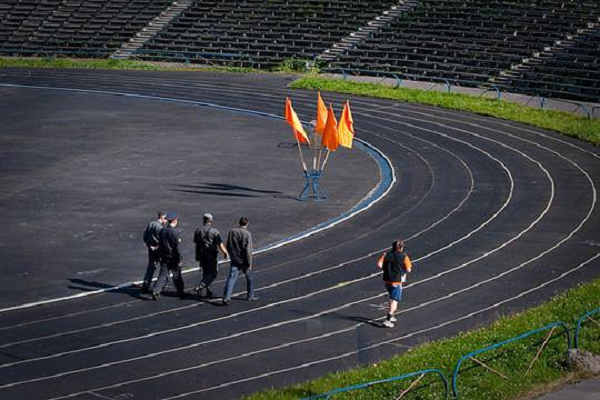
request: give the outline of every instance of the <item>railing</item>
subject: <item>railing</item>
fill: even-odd
[[[141,49],[134,52],[132,56],[146,56],[172,60],[175,62],[182,62],[185,64],[189,64],[194,61],[200,61],[208,63],[212,63],[213,61],[226,62],[248,62],[253,68],[254,62],[250,54],[244,53],[219,53],[201,52],[179,51],[155,50],[143,50]]]
[[[52,50],[46,49],[34,50],[30,49],[4,48],[0,48],[0,54],[16,54],[35,55],[42,55],[46,57],[52,57],[64,55],[67,56],[87,56],[91,55],[98,56],[103,56],[107,57],[115,51],[110,49],[87,49],[65,50],[60,49]]]
[[[505,378],[501,372],[495,370],[481,361],[475,358],[477,355],[495,350],[515,342],[520,341],[546,331],[550,331],[539,348],[535,356],[529,365],[527,372],[531,371],[536,361],[537,361],[556,330],[560,330],[565,335],[566,345],[565,356],[572,347],[571,332],[565,323],[559,321],[552,323],[540,328],[526,332],[514,337],[486,347],[476,350],[470,352],[461,357],[456,363],[451,375],[451,391],[453,400],[459,399],[458,380],[461,367],[466,360],[472,360],[477,364],[490,371]],[[450,376],[447,378],[443,371],[439,369],[426,369],[390,378],[358,384],[336,389],[323,393],[304,398],[302,400],[330,399],[335,395],[347,392],[366,389],[370,388],[374,386],[396,381],[406,380],[419,376],[416,380],[396,398],[402,398],[416,386],[426,374],[434,374],[440,378],[444,388],[443,398],[446,399],[450,396],[450,387],[448,383]],[[599,322],[590,317],[600,313],[600,307],[582,315],[577,322],[573,344],[575,349],[580,349],[581,333],[584,323],[589,320],[600,326]]]
[[[343,79],[347,79],[349,75],[356,76],[360,76],[383,77],[378,83],[381,83],[387,79],[392,78],[396,80],[396,87],[400,87],[404,81],[427,81],[444,84],[447,92],[451,92],[452,86],[465,87],[475,87],[479,85],[479,81],[455,79],[451,78],[446,78],[397,72],[373,70],[357,69],[333,68],[326,68],[321,70],[321,73],[340,73],[343,77]],[[425,90],[427,91],[434,89],[435,85]]]
[[[591,316],[596,314],[600,314],[600,308],[593,310],[586,313],[578,320],[575,335],[575,340],[574,347],[577,349],[581,350],[581,345],[580,341],[581,331],[583,327],[583,323],[589,320],[600,326],[600,323],[591,318]]]
[[[529,337],[544,331],[550,330],[550,333],[539,350],[530,367],[532,366],[552,335],[556,328],[562,328],[566,335],[567,343],[567,352],[571,347],[571,339],[569,330],[565,324],[561,322],[555,322],[544,327],[524,333],[515,337],[511,338],[490,346],[470,352],[459,359],[454,368],[452,376],[452,390],[453,396],[456,400],[459,395],[458,387],[457,383],[461,365],[466,360],[473,359],[477,355],[497,349],[506,345]],[[478,363],[488,369],[491,369],[480,361]]]
[[[319,72],[326,74],[340,74],[345,81],[350,77],[360,77],[358,76],[381,78],[376,84],[380,84],[390,79],[395,80],[395,87],[401,87],[405,81],[418,82],[434,82],[433,85],[422,90],[429,91],[441,85],[446,92],[464,92],[467,90],[471,91],[479,89],[478,97],[482,97],[489,93],[494,92],[497,100],[506,100],[509,96],[523,96],[518,102],[530,106],[535,100],[538,107],[542,109],[556,109],[568,112],[573,114],[584,115],[589,119],[600,118],[600,106],[595,106],[576,101],[552,98],[548,98],[532,92],[510,92],[503,88],[498,86],[482,87],[482,82],[472,80],[436,77],[424,75],[408,74],[400,72],[345,68],[337,67],[323,69]],[[556,103],[556,107],[550,106],[549,101]]]
[[[448,382],[443,372],[438,369],[428,369],[409,373],[395,377],[374,381],[364,383],[333,390],[328,392],[305,398],[302,400],[329,399],[335,395],[342,393],[370,388],[377,385],[397,381],[406,380],[414,377],[419,376],[409,387],[400,394],[400,398],[408,393],[427,374],[434,374],[440,377],[444,387],[444,395],[443,399],[447,399],[449,395],[449,389]]]

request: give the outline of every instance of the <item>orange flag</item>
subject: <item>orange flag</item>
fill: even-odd
[[[317,115],[317,120],[316,118],[317,124],[315,130],[317,133],[322,134],[324,132],[328,117],[328,111],[323,101],[319,90],[318,94]]]
[[[332,151],[335,151],[339,146],[337,122],[332,106],[330,105],[327,117],[327,119],[322,138],[322,146],[327,148]]]
[[[292,106],[291,100],[286,97],[286,101],[284,113],[284,117],[289,124],[292,128],[297,141],[305,143],[310,143],[308,136],[305,131],[297,115]]]
[[[351,112],[348,100],[344,106],[338,127],[338,131],[339,145],[348,148],[352,148],[352,144],[354,136],[354,129],[353,125],[354,123]]]

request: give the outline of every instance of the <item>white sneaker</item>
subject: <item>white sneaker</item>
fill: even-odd
[[[388,328],[392,328],[394,327],[394,323],[390,320],[385,319],[382,323],[383,326]]]
[[[389,320],[389,321],[394,323],[398,321],[397,320],[395,316],[392,316]]]

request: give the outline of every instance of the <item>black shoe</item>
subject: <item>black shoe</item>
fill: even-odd
[[[249,301],[255,301],[259,300],[259,297],[255,296],[251,296],[253,297],[247,297],[246,300]]]
[[[160,295],[157,293],[152,292],[151,294],[152,300],[156,301],[160,301],[159,300]]]
[[[225,306],[229,306],[230,301],[229,299],[225,299],[225,297],[222,301],[222,305]]]
[[[210,299],[214,298],[213,297],[213,292],[208,289],[207,288],[207,292],[206,297]]]
[[[202,291],[203,289],[201,285],[199,285],[193,290],[197,293],[196,294],[199,301],[202,297]]]

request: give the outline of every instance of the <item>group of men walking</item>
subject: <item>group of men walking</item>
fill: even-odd
[[[203,225],[194,232],[195,256],[202,274],[200,282],[194,290],[200,300],[205,292],[208,299],[213,297],[212,285],[218,275],[218,256],[220,251],[224,258],[230,260],[230,268],[222,298],[222,305],[229,305],[234,287],[240,271],[245,274],[247,285],[247,300],[255,300],[253,285],[253,250],[252,235],[248,229],[249,221],[246,217],[240,218],[238,227],[229,232],[226,244],[222,240],[220,233],[213,225],[213,216],[207,212],[203,217]],[[178,223],[177,213],[165,213],[159,212],[157,220],[149,223],[144,233],[143,239],[148,249],[148,266],[143,280],[142,291],[151,295],[154,300],[158,300],[170,274],[173,278],[173,282],[179,296],[184,297],[184,283],[182,277],[182,255],[179,247],[180,241],[179,234],[175,229]],[[399,239],[393,242],[390,250],[381,254],[377,261],[377,267],[382,269],[384,284],[389,296],[389,309],[382,326],[392,328],[396,321],[395,314],[402,296],[402,287],[408,273],[412,272],[412,263],[405,250],[405,243]],[[158,268],[159,273],[155,284],[151,286],[154,274]]]
[[[257,300],[254,294],[253,283],[252,254],[253,250],[252,235],[248,229],[249,221],[246,217],[240,218],[238,227],[233,229],[229,232],[226,245],[223,241],[218,230],[213,227],[213,216],[207,212],[203,217],[203,225],[194,232],[195,258],[202,274],[200,282],[194,289],[199,299],[203,297],[204,290],[208,299],[213,297],[212,285],[218,274],[218,253],[222,253],[224,258],[230,260],[230,270],[222,298],[223,305],[229,305],[235,284],[241,270],[245,275],[247,282],[247,300]],[[179,297],[184,297],[185,293],[182,275],[182,263],[183,259],[180,247],[181,240],[178,233],[175,229],[178,223],[178,214],[159,212],[158,219],[149,223],[142,238],[148,249],[148,264],[142,285],[142,292],[150,294],[153,300],[158,300],[170,274]],[[152,285],[154,274],[159,271],[157,281]]]

